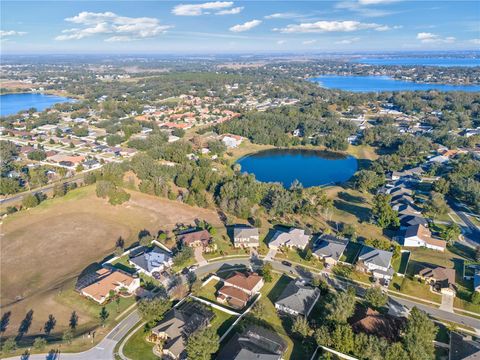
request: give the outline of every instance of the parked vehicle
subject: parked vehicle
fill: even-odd
[[[289,262],[285,260],[284,259],[281,263],[286,266],[290,266],[288,267],[292,266],[292,263]]]

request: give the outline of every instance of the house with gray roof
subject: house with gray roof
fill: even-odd
[[[295,248],[299,249],[304,250],[308,244],[310,240],[311,236],[306,234],[303,229],[291,228],[287,231],[277,230],[268,245],[272,249],[277,249],[283,246],[290,248]]]
[[[173,264],[173,260],[171,254],[164,250],[156,246],[152,249],[145,249],[144,247],[142,252],[137,252],[129,259],[129,263],[135,267],[138,272],[144,273],[152,277],[154,272],[161,272],[167,268],[171,267]]]
[[[391,266],[391,262],[393,253],[388,251],[377,249],[364,245],[361,250],[358,258],[357,265],[363,271],[371,273],[377,279],[392,279],[394,274],[394,270]]]
[[[342,239],[335,236],[331,235],[324,234],[318,238],[313,247],[312,255],[324,261],[325,263],[333,266],[338,262],[344,252],[347,245],[349,241],[346,239]]]
[[[254,325],[250,325],[241,334],[236,333],[221,349],[216,359],[219,360],[280,360],[287,347],[285,340],[276,333],[263,327]]]
[[[452,331],[450,334],[450,343],[449,360],[475,360],[480,359],[480,343],[478,340],[474,340],[470,335],[466,335],[456,332]]]
[[[304,282],[298,279],[290,282],[285,288],[275,303],[275,308],[281,312],[296,316],[301,315],[307,317],[313,308],[320,296],[320,291],[317,287],[313,287],[304,283]]]
[[[238,248],[241,247],[259,247],[259,233],[258,228],[247,226],[249,225],[235,225],[233,231],[233,237],[234,247]]]

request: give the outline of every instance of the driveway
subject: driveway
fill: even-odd
[[[203,266],[207,265],[207,262],[203,256],[203,251],[202,247],[196,247],[194,250],[194,254],[196,262],[200,265],[198,266]]]
[[[455,296],[444,294],[442,294],[441,304],[439,308],[441,310],[451,312],[453,313],[454,297]]]
[[[273,259],[275,256],[277,252],[277,250],[275,249],[269,249],[268,253],[267,254],[264,259],[266,261],[273,261]]]

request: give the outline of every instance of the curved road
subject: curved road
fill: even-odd
[[[98,344],[90,350],[81,353],[49,354],[38,354],[21,357],[21,356],[12,357],[5,360],[58,360],[62,359],[77,360],[114,360],[114,348],[141,319],[136,309],[126,317]],[[474,328],[480,331],[480,320],[470,317],[449,312],[390,295],[389,298],[389,307],[399,309],[410,309],[415,306],[435,318]],[[254,257],[252,258],[242,258],[221,260],[209,263],[196,269],[195,272],[198,277],[202,277],[208,274],[221,270],[232,270],[232,267],[247,267],[258,268],[264,262],[260,259]],[[279,261],[273,259],[272,264],[274,270],[306,279],[311,279],[313,274],[312,271],[301,266],[288,266],[284,265]],[[348,286],[352,286],[351,283],[332,277],[327,277],[329,284],[338,289],[344,289]],[[353,285],[356,287],[358,295],[363,295],[364,289],[358,285]],[[325,274],[322,272],[318,272],[314,274]]]

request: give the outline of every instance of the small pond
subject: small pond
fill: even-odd
[[[39,93],[20,93],[16,94],[8,94],[0,95],[0,116],[6,116],[15,114],[21,111],[25,111],[31,108],[35,108],[38,111],[42,111],[53,106],[54,104],[66,102],[72,102],[76,100],[65,97],[58,96]]]
[[[294,180],[298,180],[304,187],[321,186],[329,184],[344,182],[350,179],[357,170],[358,166],[357,161],[353,156],[347,156],[342,154],[324,151],[296,149],[273,149],[259,152],[241,158],[238,162],[241,166],[243,172],[254,174],[257,180],[264,182],[279,182],[288,188]]]

